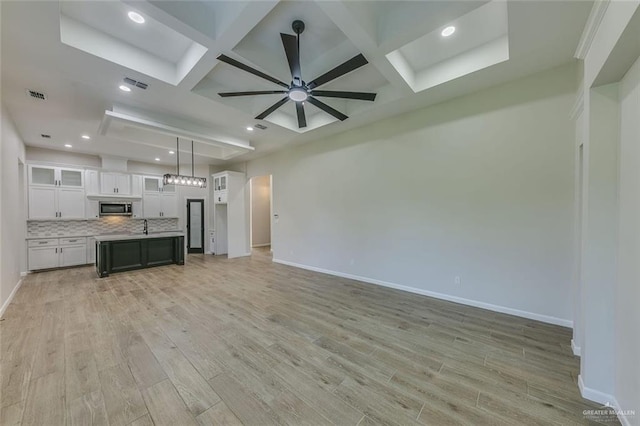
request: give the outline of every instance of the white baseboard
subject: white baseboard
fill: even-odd
[[[581,355],[581,347],[576,345],[574,339],[571,339],[571,347],[574,355],[580,357]]]
[[[327,274],[355,280],[408,292],[422,295],[466,305],[512,315],[556,325],[572,328],[574,323],[570,320],[535,313],[487,303],[436,292],[379,280],[361,276],[344,273],[325,269],[273,258],[273,262]]]
[[[5,302],[0,309],[0,318],[3,316],[6,310],[10,304],[18,290],[21,286],[23,281],[22,278],[21,278],[16,285]],[[27,273],[21,273],[21,277],[22,276]]]
[[[600,404],[610,406],[614,406],[615,399],[612,395],[590,388],[586,387],[583,380],[582,375],[578,375],[578,386],[580,390],[582,397],[591,401],[596,402]]]
[[[615,397],[609,394],[590,388],[586,387],[582,378],[582,375],[578,375],[578,386],[581,393],[582,397],[589,400],[604,405],[602,406],[612,407],[616,412],[616,414],[620,422],[624,426],[631,426],[631,420],[624,414],[624,410],[620,405]]]
[[[623,426],[632,426],[631,421],[628,416],[623,413],[623,409],[622,408],[615,397],[613,399],[613,408],[616,410],[617,416],[620,422]],[[639,415],[640,413],[635,412],[633,415]]]
[[[266,243],[264,244],[258,244],[252,245],[252,248],[260,247],[264,247],[269,246],[272,244],[270,243]]]

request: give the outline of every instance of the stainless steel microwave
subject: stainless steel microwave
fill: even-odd
[[[99,216],[132,216],[132,202],[116,202],[106,201],[104,202],[99,202]]]

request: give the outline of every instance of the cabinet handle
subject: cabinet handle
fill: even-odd
[[[60,248],[60,253],[64,252],[63,251],[63,248]]]
[[[55,253],[58,253],[58,248],[56,248],[55,251]]]
[[[42,242],[38,242],[38,244],[47,244],[47,242],[45,241],[40,241]]]
[[[72,239],[74,240],[68,240],[68,242],[75,242],[79,241],[76,239]]]

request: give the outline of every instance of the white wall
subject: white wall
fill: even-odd
[[[618,104],[618,86],[614,84],[595,89],[586,94],[585,102],[588,106],[586,110],[588,138],[584,141],[585,153],[585,193],[583,221],[583,245],[581,311],[585,313],[583,317],[581,345],[581,380],[584,387],[609,394],[613,394],[613,334],[614,320],[611,311],[614,295],[611,286],[615,281],[618,207],[617,196],[618,174],[618,129],[619,125]]]
[[[604,16],[593,33],[594,37],[584,59],[584,81],[581,90],[584,97],[584,136],[586,151],[585,190],[586,198],[583,213],[585,224],[583,229],[581,303],[583,320],[580,383],[582,396],[601,403],[610,403],[620,410],[635,410],[635,416],[619,416],[623,425],[640,425],[640,370],[637,365],[640,354],[640,316],[637,311],[640,300],[640,274],[638,269],[640,225],[639,221],[640,187],[640,126],[638,118],[640,114],[640,74],[638,62],[637,37],[640,30],[640,0],[607,2]],[[600,81],[608,83],[619,79],[619,83],[606,87],[598,87]],[[584,34],[590,34],[591,28],[587,27]]]
[[[28,146],[26,149],[26,159],[30,162],[45,162],[75,166],[100,168],[102,163],[100,157],[93,155],[77,153],[69,151],[60,151],[37,147]]]
[[[576,68],[572,64],[401,116],[247,163],[248,177],[273,174],[273,213],[280,215],[272,230],[272,245],[275,260],[327,270],[477,304],[488,304],[495,308],[570,326],[571,315],[573,160],[574,128],[568,114],[574,99]],[[454,276],[461,276],[461,285],[454,284]]]
[[[630,422],[640,425],[640,370],[638,363],[640,356],[640,262],[640,187],[640,57],[620,83],[621,110],[620,145],[619,224],[617,285],[615,292],[615,385],[615,396],[622,409],[636,409],[636,418],[630,418]]]
[[[25,239],[25,197],[19,182],[24,183],[24,170],[20,170],[19,163],[25,163],[25,147],[3,103],[1,109],[1,153],[0,158],[1,164],[0,173],[1,177],[0,184],[0,289],[0,312],[4,312],[8,301],[19,282],[21,272],[25,271],[26,258]]]
[[[250,183],[251,193],[251,246],[265,246],[270,244],[271,240],[271,215],[270,211],[271,207],[271,189],[270,176],[259,176],[251,179]]]

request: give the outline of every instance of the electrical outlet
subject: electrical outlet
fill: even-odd
[[[461,280],[460,276],[455,276],[454,281],[454,282],[456,285],[460,285],[461,284]]]

